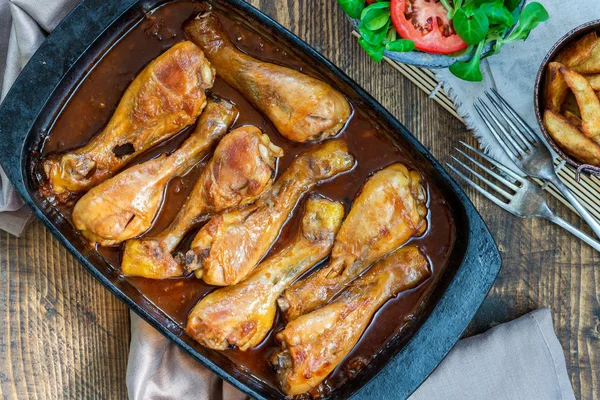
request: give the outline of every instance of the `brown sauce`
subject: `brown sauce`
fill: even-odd
[[[82,145],[101,130],[110,118],[126,88],[144,66],[175,43],[185,39],[181,26],[192,15],[205,9],[205,4],[189,1],[175,1],[154,10],[107,52],[78,86],[55,121],[44,145],[42,154],[65,151]],[[411,240],[429,256],[433,269],[433,277],[417,288],[400,294],[381,308],[358,344],[319,389],[323,394],[338,387],[361,366],[369,362],[402,328],[411,318],[448,262],[455,239],[454,225],[450,211],[440,193],[435,187],[429,185],[429,228],[424,236]],[[401,162],[414,169],[420,168],[407,152],[398,147],[359,110],[355,109],[349,124],[341,135],[347,142],[358,163],[355,169],[317,187],[314,191],[332,199],[342,202],[348,211],[353,199],[370,174],[395,162]],[[135,277],[125,277],[129,282],[180,326],[184,327],[189,313],[198,300],[215,288],[193,277],[158,281]],[[240,116],[234,127],[249,124],[255,125],[268,134],[273,142],[284,149],[286,155],[279,161],[279,173],[285,170],[295,155],[312,145],[289,142],[279,135],[268,120],[240,95],[218,77],[210,93],[234,101],[240,110]],[[288,52],[237,22],[219,13],[221,21],[235,43],[244,51],[258,58],[271,61],[319,76],[301,61],[290,56]],[[273,333],[283,328],[284,324],[279,315],[273,330],[261,345],[249,351],[229,350],[223,353],[251,374],[276,387],[274,375],[265,361],[277,346]],[[177,178],[169,183],[165,203],[151,230],[147,234],[158,233],[167,226],[185,200],[205,162],[203,160],[182,178]],[[147,160],[161,153],[173,151],[192,131],[190,127],[174,138],[139,157],[135,162]],[[285,245],[295,234],[303,201],[298,208],[283,229],[271,253]],[[115,269],[119,269],[121,247],[97,248],[100,253]],[[72,208],[60,206],[59,211],[69,220]],[[180,246],[184,249],[197,230],[193,230]],[[433,180],[424,175],[426,181]]]

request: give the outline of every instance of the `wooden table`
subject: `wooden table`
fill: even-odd
[[[129,339],[129,311],[81,267],[38,221],[34,221],[19,239],[2,232],[0,237],[0,398],[126,398],[125,376]],[[600,255],[549,222],[537,220],[520,220],[509,215],[469,189],[468,193],[490,228],[502,253],[503,267],[497,280],[468,330],[468,334],[480,333],[497,324],[511,320],[545,305],[552,311],[556,331],[565,352],[568,371],[577,398],[591,399],[600,392]],[[340,67],[376,98],[414,133],[439,160],[447,161],[451,149],[461,140],[474,143],[472,136],[464,126],[388,65],[373,63],[351,35],[348,22],[334,0],[251,0],[253,4],[293,31]],[[581,226],[581,220],[563,206],[551,200],[558,213],[574,225]]]

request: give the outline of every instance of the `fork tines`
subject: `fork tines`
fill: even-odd
[[[457,152],[481,171],[479,172],[455,156],[451,156],[456,166],[451,163],[446,163],[448,167],[467,183],[487,198],[506,210],[508,205],[524,182],[524,179],[511,170],[490,157],[484,154],[473,147],[461,141],[460,143],[467,149],[474,153],[491,165],[491,167],[486,166],[483,161],[479,161],[460,149],[456,147]],[[477,183],[469,176],[473,176],[483,183],[491,190],[487,190],[481,185]],[[497,184],[483,174],[486,174],[498,182]],[[499,172],[494,171],[492,167],[496,168]]]
[[[492,94],[484,92],[490,103],[491,108],[483,99],[479,98],[479,104],[475,103],[474,107],[488,128],[510,157],[520,159],[528,153],[532,152],[534,147],[542,144],[540,139],[526,123],[504,99],[500,95],[495,89],[491,89]],[[495,114],[492,109],[496,110]]]

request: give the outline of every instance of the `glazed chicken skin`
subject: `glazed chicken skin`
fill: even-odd
[[[182,264],[172,254],[177,246],[191,228],[209,215],[230,208],[252,203],[263,193],[271,187],[276,173],[277,158],[283,156],[282,150],[270,142],[269,137],[253,126],[244,126],[229,133],[221,140],[212,157],[202,172],[183,206],[169,226],[157,236],[126,241],[121,268],[124,275],[135,275],[155,279],[161,279],[184,275]]]
[[[221,78],[241,93],[269,118],[281,135],[290,140],[298,142],[319,141],[335,135],[344,127],[351,114],[350,105],[343,95],[324,82],[289,68],[258,60],[238,50],[223,29],[216,15],[210,12],[206,12],[187,22],[184,26],[184,30],[189,38],[201,47]]]
[[[157,144],[171,137],[186,127],[194,123],[206,104],[205,90],[212,87],[215,74],[213,69],[198,46],[189,41],[184,41],[173,46],[149,64],[129,86],[110,120],[104,129],[89,142],[85,146],[61,155],[52,155],[43,161],[43,168],[48,181],[42,190],[55,201],[66,201],[74,194],[83,192],[111,177],[134,157]],[[125,154],[119,154],[122,150]]]
[[[317,386],[338,366],[359,340],[378,309],[388,300],[400,292],[416,287],[428,278],[431,274],[428,260],[419,249],[413,246],[400,249],[374,264],[367,273],[357,279],[331,303],[310,313],[304,315],[287,324],[284,330],[276,334],[276,338],[281,344],[281,348],[269,359],[275,370],[282,389],[288,395],[295,395],[303,393]]]
[[[278,301],[280,307],[288,322],[325,304],[374,262],[383,256],[396,249],[414,236],[422,234],[426,229],[427,223],[426,192],[421,182],[421,175],[416,171],[411,171],[402,164],[396,163],[379,171],[369,178],[354,201],[353,205],[336,238],[329,264],[308,278],[297,282],[288,289]]]
[[[226,132],[238,115],[237,108],[226,100],[218,99],[210,102],[203,113],[194,132],[176,151],[169,155],[164,154],[158,157],[129,168],[92,189],[77,202],[73,210],[73,219],[75,226],[92,244],[97,243],[104,246],[116,244],[139,235],[149,229],[162,203],[166,186],[172,178],[183,175],[206,155]]]
[[[307,202],[299,231],[293,241],[279,252],[264,261],[243,281],[235,285],[221,288],[211,293],[200,301],[191,312],[188,321],[186,332],[201,344],[212,349],[223,350],[236,347],[243,350],[255,347],[263,341],[272,327],[275,319],[277,307],[276,300],[283,290],[303,273],[322,260],[329,254],[336,234],[341,224],[344,214],[344,208],[342,204],[325,199],[317,195],[311,195]]]
[[[220,286],[234,285],[244,279],[264,256],[277,238],[282,227],[303,194],[307,193],[320,182],[333,177],[352,168],[355,162],[354,157],[350,154],[346,142],[340,139],[334,139],[313,147],[296,157],[271,188],[252,205],[216,215],[198,232],[186,256],[187,268],[208,284]]]

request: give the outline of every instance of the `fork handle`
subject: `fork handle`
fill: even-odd
[[[567,186],[561,181],[559,177],[555,174],[551,181],[558,190],[562,193],[572,206],[576,209],[579,214],[591,228],[595,235],[600,238],[600,224],[584,207],[580,202],[573,194]]]
[[[585,242],[589,245],[596,250],[600,252],[600,242],[596,240],[592,237],[588,235],[558,216],[553,213],[551,213],[545,218],[573,234],[574,235]]]

